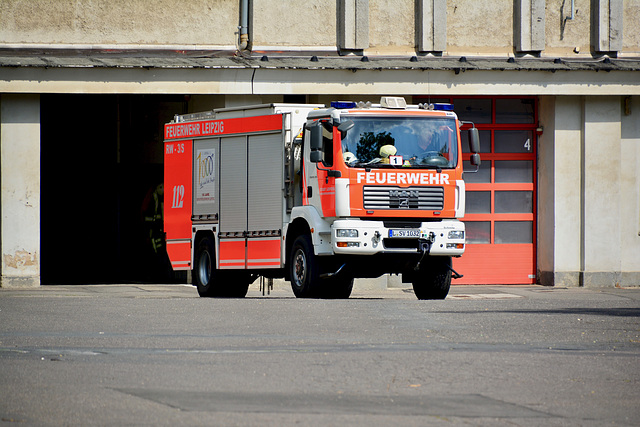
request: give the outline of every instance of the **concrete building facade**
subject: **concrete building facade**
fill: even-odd
[[[640,57],[640,0],[340,0],[334,1],[200,0],[178,3],[161,0],[99,1],[0,0],[0,41],[1,287],[30,286],[66,280],[84,283],[139,280],[144,251],[139,220],[140,204],[147,189],[162,179],[162,124],[176,114],[227,106],[273,102],[327,103],[335,99],[376,100],[382,95],[405,96],[410,103],[444,99],[453,102],[462,119],[474,119],[485,136],[486,181],[470,181],[467,225],[472,234],[468,254],[459,261],[470,283],[536,283],[559,286],[637,286],[640,282]],[[519,265],[520,270],[510,272],[505,264]],[[509,254],[518,253],[512,262],[503,260]]]

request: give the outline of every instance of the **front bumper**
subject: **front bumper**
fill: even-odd
[[[396,226],[387,227],[383,221],[368,221],[353,219],[337,220],[331,225],[331,237],[334,254],[368,255],[382,253],[417,253],[419,249],[419,241],[431,240],[431,247],[430,254],[438,256],[459,256],[463,254],[465,245],[465,224],[455,219],[432,222],[422,222],[410,228],[394,227]],[[396,230],[395,234],[405,235],[391,237],[390,230]]]

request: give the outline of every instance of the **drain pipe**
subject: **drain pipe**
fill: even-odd
[[[248,28],[249,0],[241,0],[240,9],[240,39],[239,50],[242,51],[247,49],[249,43]]]

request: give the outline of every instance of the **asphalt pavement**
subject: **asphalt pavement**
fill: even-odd
[[[356,287],[350,300],[297,300],[286,283],[264,291],[255,282],[245,299],[201,299],[193,286],[136,284],[71,286],[47,286],[25,290],[0,289],[0,425],[228,425],[253,426],[312,425],[563,426],[640,425],[640,288],[551,288],[535,286],[454,286],[445,301],[418,301],[409,288],[371,289]]]

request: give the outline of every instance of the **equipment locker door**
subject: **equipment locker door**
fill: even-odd
[[[246,269],[246,247],[245,243],[247,228],[247,135],[220,138],[220,189],[219,244],[219,251],[218,260],[220,269]]]
[[[209,138],[211,139],[195,140],[194,142],[193,193],[193,216],[214,217],[218,212],[218,206],[217,183],[219,179],[217,175],[218,167],[218,160],[219,138]]]
[[[253,135],[249,136],[248,147],[248,202],[247,264],[247,268],[281,268],[281,231],[283,220],[284,199],[283,195],[284,183],[284,148],[283,133]]]

